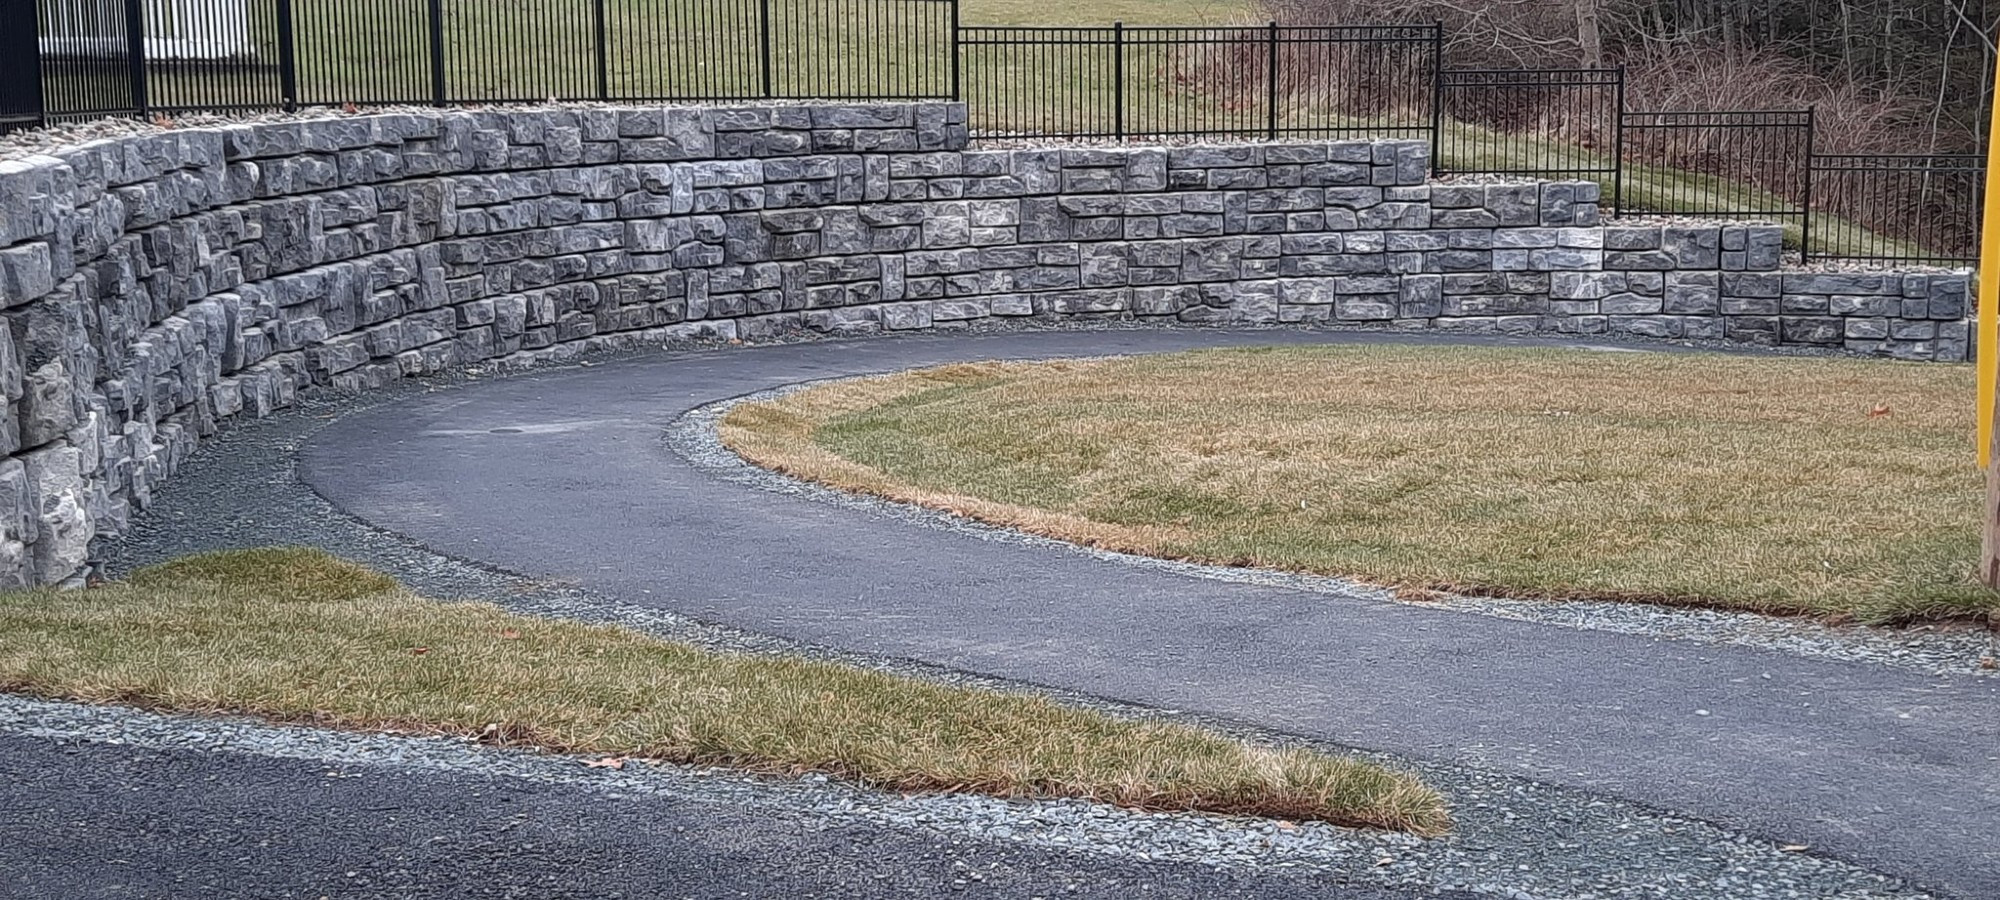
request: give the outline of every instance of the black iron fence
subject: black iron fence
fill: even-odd
[[[1432,73],[1436,71],[1443,31],[1435,26],[1282,26],[1273,23],[1259,27],[964,27],[959,32],[963,96],[972,128],[980,135],[1070,138],[1321,138],[1366,134],[1428,139],[1434,135]]]
[[[1438,136],[1434,146],[1434,167],[1439,174],[1502,174],[1546,178],[1587,179],[1615,183],[1620,170],[1618,126],[1623,105],[1623,73],[1618,69],[1439,70],[1435,76],[1439,115]]]
[[[1500,174],[1601,181],[1610,213],[1753,218],[1780,222],[1803,257],[1963,263],[1976,257],[1982,159],[1968,155],[1867,156],[1817,153],[1812,111],[1651,112],[1627,110],[1621,69],[1459,70],[1444,67],[1440,26],[1022,27],[961,26],[957,0],[0,0],[0,130],[105,116],[354,105],[596,101],[717,101],[770,98],[963,99],[977,139],[1245,139],[1397,137],[1429,140],[1440,177]]]
[[[0,12],[10,13],[8,36],[26,46],[0,46],[11,86],[15,67],[34,70],[43,82],[36,98],[4,96],[9,120],[59,121],[117,114],[148,115],[329,105],[448,104],[563,100],[894,99],[954,97],[956,3],[951,0],[181,0],[0,0]]]
[[[1973,155],[1870,155],[1824,154],[1813,156],[1810,177],[1811,241],[1817,255],[1907,263],[1942,262],[1977,262],[1986,158]]]

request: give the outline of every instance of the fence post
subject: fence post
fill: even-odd
[[[960,13],[960,0],[950,0],[952,38],[950,68],[951,96],[954,102],[962,102],[961,90],[962,40]]]
[[[596,97],[600,101],[609,100],[608,67],[608,51],[605,0],[593,0],[592,4],[595,62]]]
[[[1432,39],[1433,51],[1431,72],[1432,80],[1432,135],[1431,140],[1432,174],[1436,176],[1444,172],[1442,136],[1444,86],[1443,81],[1444,25],[1441,20],[1432,24]]]
[[[1267,39],[1268,49],[1267,116],[1267,140],[1275,141],[1277,135],[1279,62],[1278,45],[1278,25],[1276,21],[1271,21],[1268,26]]]
[[[1622,215],[1623,182],[1624,168],[1625,94],[1625,69],[1622,64],[1615,69],[1616,74],[1614,124],[1614,138],[1612,143],[1613,161],[1613,182],[1612,217]]]
[[[278,34],[279,69],[283,109],[288,112],[295,111],[298,105],[298,80],[296,46],[293,18],[293,0],[277,0],[276,23]]]
[[[443,17],[442,0],[428,0],[428,34],[432,101],[434,106],[443,107],[447,102],[447,97],[442,19]]]
[[[1114,23],[1114,56],[1113,60],[1114,76],[1114,107],[1115,137],[1122,142],[1125,138],[1124,80],[1125,76],[1124,51],[1124,26],[1121,20]]]
[[[125,33],[130,91],[135,111],[141,118],[149,117],[150,111],[145,54],[143,0],[125,0]]]
[[[1805,157],[1802,212],[1801,219],[1801,265],[1811,261],[1811,241],[1813,212],[1816,138],[1816,105],[1808,108],[1806,124]]]
[[[770,0],[759,0],[759,22],[761,65],[761,77],[762,93],[765,98],[771,98],[773,94],[773,71],[771,29]]]
[[[43,95],[37,2],[33,0],[20,0],[15,5],[6,7],[6,11],[22,19],[18,26],[0,35],[0,133],[4,133],[11,127],[38,127],[47,125],[47,115]]]

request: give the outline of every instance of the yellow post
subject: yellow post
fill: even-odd
[[[1994,440],[1996,388],[2000,388],[2000,130],[2000,71],[2000,65],[1996,65],[1993,110],[1988,122],[1986,187],[1977,293],[1977,448],[1979,465],[1987,471],[1987,491],[1979,579],[1989,587],[2000,589],[2000,466],[1994,466]]]

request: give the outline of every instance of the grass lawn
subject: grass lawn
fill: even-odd
[[[1227,25],[1268,21],[1272,17],[1253,0],[1096,0],[1075,6],[1027,0],[963,0],[960,11],[961,23],[968,25],[1001,25],[1100,26],[1122,21],[1128,25]]]
[[[489,604],[436,602],[412,595],[384,576],[314,550],[274,549],[205,555],[142,571],[129,580],[86,591],[0,593],[0,691],[200,713],[227,712],[339,727],[447,734],[566,752],[728,766],[773,773],[823,772],[898,791],[978,791],[1008,797],[1078,797],[1138,808],[1264,815],[1439,834],[1450,826],[1442,799],[1412,777],[1368,762],[1301,750],[1255,746],[1183,725],[1127,721],[1028,695],[946,686],[827,662],[713,652],[619,628],[515,615]]]
[[[1083,361],[962,365],[822,386],[733,410],[723,423],[723,440],[751,460],[809,478],[1097,546],[1166,557],[1343,575],[1394,586],[1528,597],[1613,599],[1732,608],[1880,623],[2000,614],[2000,597],[1974,583],[1983,480],[1972,462],[1972,368],[1845,359],[1566,350],[1381,346],[1247,349]]]

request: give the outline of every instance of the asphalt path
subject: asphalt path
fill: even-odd
[[[1255,872],[1069,852],[820,818],[802,813],[490,775],[347,765],[233,752],[162,750],[0,734],[0,896],[19,900],[111,898],[592,898],[1055,898],[1333,898],[1337,900],[1400,900],[1411,893],[1336,886],[1307,874]]]
[[[949,335],[782,345],[623,358],[596,366],[482,381],[375,407],[329,424],[302,451],[300,477],[343,510],[437,550],[533,576],[567,579],[612,598],[837,648],[910,659],[1143,704],[1181,709],[1412,757],[1474,764],[1624,798],[1827,853],[1964,897],[2000,897],[2000,678],[1950,677],[1745,648],[1562,628],[1400,604],[1189,577],[1042,547],[996,542],[724,481],[673,454],[661,435],[682,412],[710,402],[802,381],[969,360],[1160,352],[1194,347],[1372,340],[1463,342],[1459,339],[1284,331],[1112,330]]]

